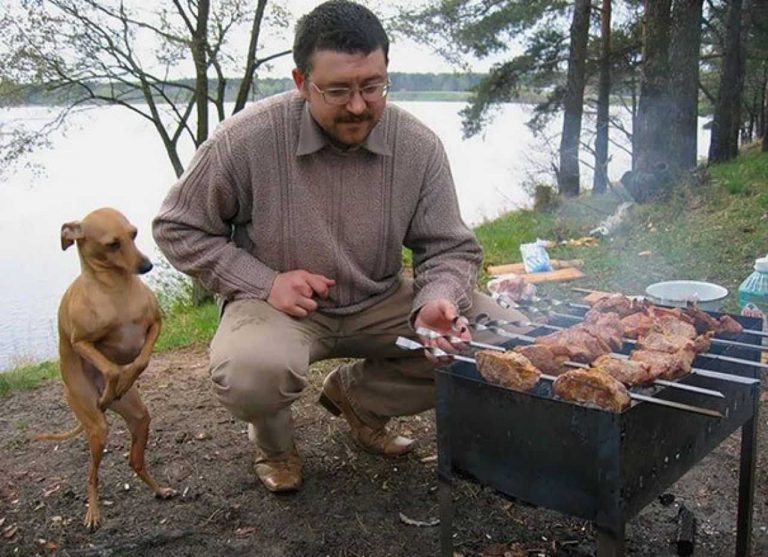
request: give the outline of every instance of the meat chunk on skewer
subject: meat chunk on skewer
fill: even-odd
[[[645,312],[638,312],[622,318],[622,323],[624,327],[624,336],[631,338],[637,338],[647,335],[653,327],[653,320],[652,316]]]
[[[532,389],[539,381],[541,373],[525,356],[514,351],[501,352],[490,350],[480,350],[475,355],[478,370],[484,379],[490,383],[514,390],[525,391]]]
[[[743,333],[743,326],[729,315],[722,315],[717,319],[699,308],[695,302],[689,302],[686,312],[692,319],[697,332],[702,333],[709,331],[714,331],[715,333],[738,334]]]
[[[614,350],[619,350],[623,347],[624,326],[619,315],[612,312],[603,313],[591,310],[584,316],[583,328],[593,335],[603,340]]]
[[[651,330],[657,332],[667,335],[682,336],[693,340],[697,335],[697,331],[694,325],[673,315],[665,315],[654,319]]]
[[[530,344],[514,347],[514,351],[526,357],[536,367],[544,373],[552,375],[558,375],[573,368],[564,364],[569,358],[568,350],[556,345]]]
[[[641,337],[637,341],[637,348],[641,349],[657,351],[669,353],[674,353],[680,351],[689,351],[695,354],[695,343],[692,339],[678,335],[665,334],[657,332],[650,332],[647,336]]]
[[[690,373],[693,359],[696,354],[692,351],[679,350],[681,351],[671,353],[653,350],[646,350],[640,349],[632,351],[629,358],[631,361],[642,362],[648,365],[650,370],[650,376],[656,379],[662,379],[673,380]]]
[[[624,360],[613,357],[609,355],[605,355],[596,359],[591,365],[592,367],[603,371],[627,386],[642,385],[646,385],[652,383],[655,379],[651,373],[651,366],[647,363],[642,361]]]
[[[564,329],[548,335],[539,336],[535,339],[535,343],[549,346],[556,345],[567,351],[569,358],[574,361],[585,363],[590,363],[601,355],[610,353],[611,349],[609,345],[599,337],[595,337],[582,327],[578,325],[567,329]]]
[[[627,389],[622,383],[606,373],[597,369],[574,369],[559,376],[554,381],[553,388],[556,395],[566,400],[595,405],[599,408],[615,412],[620,412],[630,406],[631,401]]]
[[[643,303],[629,298],[621,294],[612,294],[598,300],[592,307],[593,311],[607,313],[616,313],[622,318],[642,310],[644,306]]]

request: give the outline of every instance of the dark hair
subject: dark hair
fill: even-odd
[[[317,50],[329,50],[351,54],[358,53],[369,54],[379,48],[383,50],[385,61],[388,61],[389,40],[380,21],[374,13],[364,6],[345,0],[331,0],[317,6],[309,13],[301,17],[297,23],[293,48],[293,57],[297,68],[305,77],[311,70],[311,57]]]

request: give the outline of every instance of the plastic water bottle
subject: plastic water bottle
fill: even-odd
[[[763,330],[766,330],[768,310],[768,256],[755,260],[754,268],[754,272],[747,277],[740,285],[738,292],[739,301],[742,315],[763,318]]]

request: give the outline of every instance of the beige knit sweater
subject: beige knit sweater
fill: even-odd
[[[222,123],[198,150],[183,176],[171,189],[153,223],[154,240],[174,267],[198,279],[208,288],[229,300],[245,298],[267,299],[276,274],[302,268],[337,280],[327,300],[319,300],[320,311],[343,316],[368,307],[394,292],[400,282],[402,245],[412,249],[416,294],[414,309],[435,298],[454,300],[461,312],[468,309],[482,252],[472,233],[461,219],[446,154],[437,136],[409,113],[390,104],[362,148],[344,153],[331,145],[312,118],[301,96],[295,90],[257,102]]]

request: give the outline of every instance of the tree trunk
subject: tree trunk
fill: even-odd
[[[670,47],[670,91],[671,103],[670,168],[673,175],[694,169],[697,163],[698,109],[698,88],[703,0],[674,0],[672,10],[672,35]]]
[[[239,112],[245,106],[253,82],[253,78],[256,67],[256,53],[260,33],[260,29],[266,6],[268,0],[259,0],[257,6],[251,30],[248,50],[243,77],[241,81],[233,111],[233,114]]]
[[[634,160],[635,166],[630,190],[637,201],[646,201],[658,195],[668,184],[666,173],[669,167],[669,138],[671,131],[669,112],[669,98],[667,92],[669,85],[669,53],[671,13],[671,0],[646,0],[645,5],[644,52],[641,74],[641,89],[638,107],[637,127],[634,131]]]
[[[576,0],[570,34],[570,43],[566,92],[564,99],[564,107],[563,128],[560,147],[560,162],[558,176],[558,187],[561,194],[567,196],[579,196],[579,148],[583,109],[583,97],[585,82],[585,72],[590,19],[590,0]]]
[[[208,23],[210,11],[210,0],[199,0],[195,29],[193,35],[192,54],[196,72],[195,94],[197,113],[197,128],[194,145],[199,146],[207,139],[209,126],[208,117],[207,39]]]
[[[766,84],[763,100],[763,110],[762,145],[762,152],[768,152],[768,84]]]
[[[744,64],[741,35],[742,19],[742,0],[729,0],[726,21],[726,32],[718,98],[715,108],[709,153],[709,162],[720,162],[735,159],[738,154],[738,147],[741,100],[743,80]]]
[[[595,162],[593,182],[593,194],[600,194],[606,192],[607,180],[609,129],[611,77],[610,75],[611,61],[611,0],[603,0],[601,11],[601,45],[596,124],[595,151]]]

